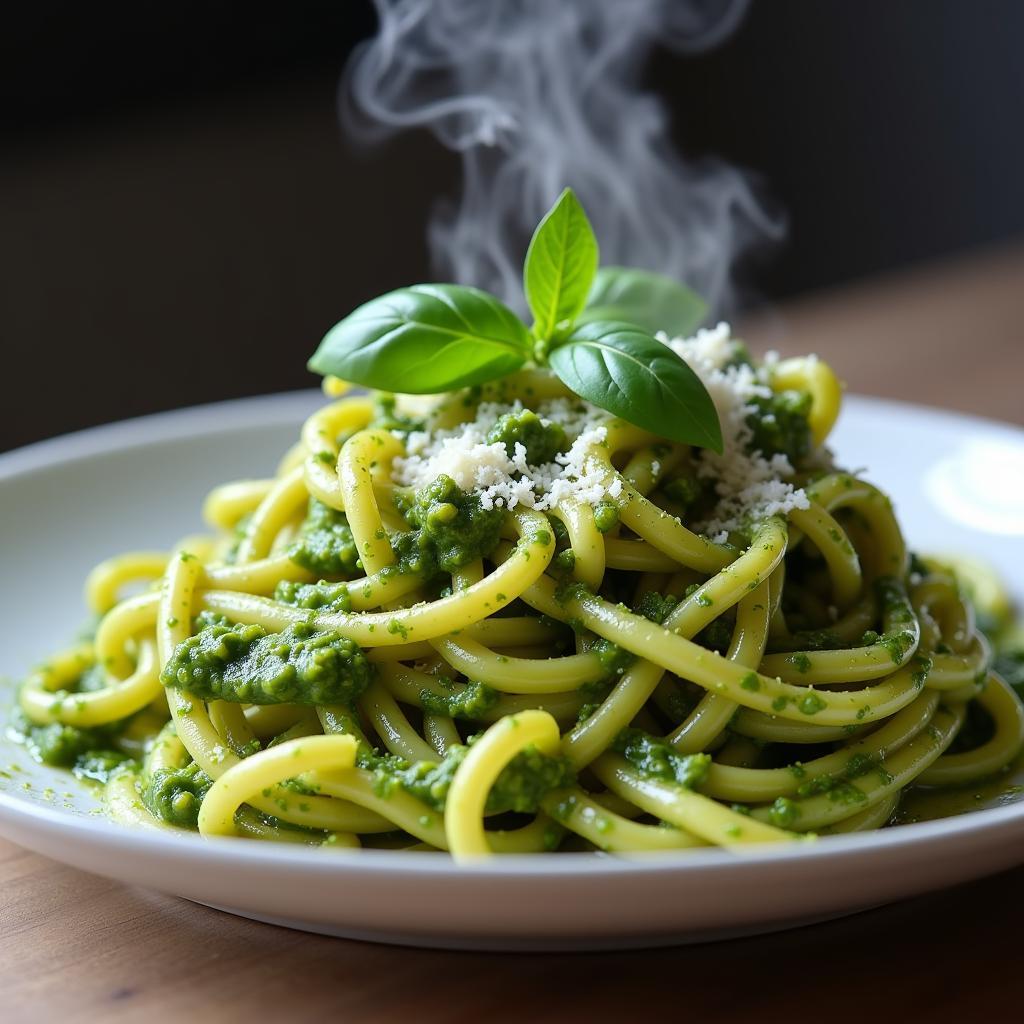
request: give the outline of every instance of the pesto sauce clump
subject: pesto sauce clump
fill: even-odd
[[[564,451],[569,447],[567,435],[560,425],[550,422],[546,423],[535,413],[525,408],[502,415],[489,430],[486,439],[489,444],[500,443],[504,445],[509,458],[514,458],[516,444],[522,444],[526,451],[526,460],[529,465],[537,466],[553,462],[556,455]]]
[[[773,393],[770,397],[756,397],[749,403],[757,409],[748,416],[747,423],[752,431],[749,451],[760,451],[767,459],[776,454],[786,455],[792,466],[797,466],[811,451],[811,435],[807,417],[811,408],[811,395],[806,391],[786,390]]]
[[[236,625],[212,624],[178,645],[161,674],[163,684],[185,690],[203,699],[260,704],[293,703],[312,705],[348,703],[359,697],[371,683],[372,667],[355,642],[334,631],[317,631],[309,624],[295,624],[280,633],[269,633],[259,625]]]
[[[645,777],[674,783],[687,788],[694,788],[706,778],[711,759],[709,754],[680,755],[669,743],[637,729],[624,729],[616,738],[611,748],[619,753]]]
[[[45,725],[35,725],[18,709],[13,713],[11,727],[16,739],[25,745],[33,759],[43,764],[72,770],[77,777],[106,782],[114,770],[133,758],[113,748],[114,737],[121,723],[91,728],[81,728],[56,722]]]
[[[671,594],[665,595],[653,590],[643,594],[637,603],[635,612],[653,622],[663,624],[679,603],[679,599]]]
[[[574,784],[575,772],[570,761],[566,757],[545,755],[531,744],[513,758],[498,777],[488,796],[486,807],[488,813],[516,812],[533,813],[537,811],[543,798],[549,791]],[[385,796],[400,788],[420,800],[439,813],[443,812],[453,777],[469,750],[474,738],[466,745],[454,745],[441,762],[420,761],[412,764],[394,756],[364,755],[364,766],[374,771],[377,792]]]
[[[193,761],[185,767],[169,769],[158,769],[142,790],[142,801],[152,814],[164,821],[179,827],[196,829],[200,805],[212,785],[212,779]]]
[[[288,550],[288,556],[295,563],[320,576],[352,576],[360,566],[356,544],[345,514],[311,496],[306,519],[301,526],[297,537]]]
[[[375,416],[365,429],[372,429],[392,431],[407,434],[414,431],[421,431],[425,429],[425,424],[423,420],[399,413],[396,407],[396,399],[394,395],[387,393],[378,393],[374,396],[375,410]]]
[[[426,579],[453,572],[479,557],[489,554],[497,543],[505,512],[503,508],[482,509],[478,496],[464,493],[451,477],[442,474],[434,481],[417,492],[411,504],[400,509],[414,530],[392,536],[391,541],[396,557],[398,571],[416,574]]]
[[[597,502],[593,507],[593,514],[595,527],[601,533],[607,533],[619,523],[619,510],[617,505],[613,502],[605,500]]]
[[[414,431],[421,431],[425,429],[425,421],[398,412],[395,394],[384,392],[377,392],[373,394],[374,406],[373,416],[365,426],[353,427],[345,430],[336,436],[335,441],[339,448],[354,435],[362,430],[379,430],[407,434]],[[326,451],[319,457],[333,465],[336,461],[332,453]]]
[[[611,641],[600,637],[589,650],[597,656],[606,678],[620,676],[626,672],[636,659],[632,653]]]
[[[72,767],[73,774],[80,779],[89,779],[105,785],[117,771],[124,766],[136,764],[135,759],[124,752],[108,748],[89,749],[79,756]]]
[[[299,583],[292,581],[282,581],[278,583],[274,593],[274,600],[283,603],[307,609],[346,613],[351,611],[352,603],[347,584],[321,580],[313,584]]]
[[[449,693],[439,694],[429,689],[420,690],[419,697],[424,712],[455,718],[480,719],[484,713],[495,706],[501,696],[497,690],[479,681],[471,681],[463,687],[456,687],[449,679],[440,679],[441,684],[451,689]]]
[[[707,495],[708,489],[707,481],[700,480],[695,477],[681,475],[668,480],[662,485],[661,489],[664,494],[677,508],[678,514],[685,520]]]

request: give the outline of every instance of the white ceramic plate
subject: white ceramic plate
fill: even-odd
[[[995,806],[954,818],[738,856],[714,849],[624,861],[587,854],[506,858],[457,868],[444,855],[320,850],[124,829],[99,817],[95,795],[65,774],[33,764],[22,748],[0,736],[0,833],[23,845],[81,868],[251,916],[309,930],[384,941],[480,948],[586,948],[657,944],[754,932],[864,908],[982,875],[1024,861],[1024,803]],[[224,479],[268,473],[318,399],[312,392],[213,405],[99,428],[0,456],[0,623],[0,721],[6,717],[16,679],[82,623],[81,582],[92,564],[119,550],[166,545],[201,525],[198,512],[204,492]],[[1024,431],[991,422],[893,403],[851,398],[833,441],[848,466],[869,468],[871,478],[891,493],[915,549],[971,553],[994,561],[1018,589],[1024,579]]]

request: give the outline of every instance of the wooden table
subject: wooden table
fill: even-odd
[[[325,1012],[342,1010],[342,1020],[401,1022],[515,1020],[520,1022],[635,1020],[639,1015],[700,1021],[795,1020],[821,1014],[831,1021],[1003,1021],[1024,1019],[1019,922],[1024,901],[1024,869],[847,919],[766,937],[656,951],[578,955],[513,955],[450,953],[386,947],[319,937],[255,923],[81,873],[0,841],[0,1021],[68,1020],[323,1021]],[[957,408],[1024,424],[1024,251],[1007,250],[793,304],[781,313],[746,326],[755,348],[775,347],[786,353],[816,351],[839,369],[852,390]]]

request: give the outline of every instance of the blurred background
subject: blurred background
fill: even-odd
[[[267,5],[187,0],[171,5],[53,3],[7,6],[0,35],[0,90],[5,128],[0,145],[0,334],[5,388],[0,406],[0,450],[104,421],[195,403],[313,385],[303,365],[326,329],[355,305],[385,290],[429,277],[424,231],[433,198],[458,190],[459,161],[425,131],[409,132],[367,152],[348,144],[338,124],[335,92],[350,49],[376,29],[373,8],[362,0]],[[688,156],[716,154],[758,172],[790,221],[785,243],[748,273],[749,311],[788,309],[827,291],[976,255],[998,268],[1024,237],[1024,102],[1024,5],[1014,0],[918,0],[821,3],[814,0],[755,0],[736,32],[714,51],[690,57],[658,52],[647,72],[647,84],[667,99],[677,141]],[[851,358],[881,360],[895,339],[863,337]]]

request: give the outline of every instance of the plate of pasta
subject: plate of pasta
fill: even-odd
[[[1024,635],[1014,621],[1014,599],[986,565],[1024,579],[1024,496],[1011,494],[1024,439],[1013,427],[874,399],[842,399],[836,373],[817,358],[756,358],[683,287],[647,272],[601,267],[583,210],[567,191],[537,229],[523,272],[532,328],[491,295],[451,284],[404,288],[361,306],[330,331],[311,361],[325,390],[200,407],[105,427],[0,456],[6,635],[0,689],[0,833],[74,865],[249,916],[333,934],[449,946],[557,948],[681,941],[773,928],[878,904],[1024,861],[1021,750],[1024,739]]]

